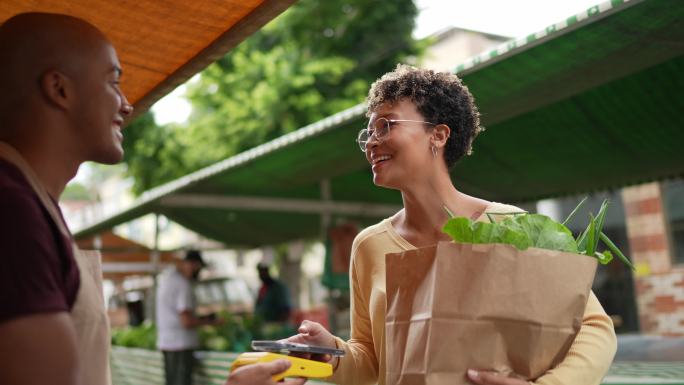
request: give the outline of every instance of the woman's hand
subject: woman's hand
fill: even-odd
[[[277,383],[272,380],[272,376],[276,375],[285,371],[291,366],[291,362],[286,360],[277,360],[270,362],[247,365],[239,368],[229,375],[226,385],[301,385],[305,383],[307,379],[289,379],[284,382]]]
[[[510,377],[500,375],[494,372],[480,371],[469,369],[467,373],[468,378],[473,382],[478,385],[530,385],[531,383],[526,381]]]
[[[293,336],[286,339],[285,341],[305,344],[315,346],[327,347],[332,348],[336,348],[335,337],[320,324],[312,321],[304,320],[298,329],[299,334]],[[335,368],[338,359],[336,356],[334,361],[332,355],[325,354],[327,355],[299,353],[295,356],[331,363]]]

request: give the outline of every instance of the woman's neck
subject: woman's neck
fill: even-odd
[[[398,232],[413,244],[419,246],[436,242],[445,238],[442,229],[449,217],[445,207],[455,216],[463,216],[471,218],[480,216],[490,202],[472,197],[457,190],[447,173],[441,177],[437,176],[429,180],[413,185],[402,191],[402,196],[404,208],[392,221]]]
[[[430,228],[435,229],[441,228],[448,218],[447,212],[444,210],[444,206],[450,207],[454,207],[454,202],[459,201],[461,195],[451,183],[447,184],[421,184],[409,190],[402,191],[402,195],[404,210],[404,223],[407,227],[416,229],[419,228],[426,230]],[[448,205],[445,201],[453,203]]]

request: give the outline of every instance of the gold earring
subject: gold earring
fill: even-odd
[[[431,150],[434,158],[438,157],[437,156],[437,150],[436,146],[432,145]]]

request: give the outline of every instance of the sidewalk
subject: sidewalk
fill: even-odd
[[[684,385],[684,361],[676,362],[626,362],[618,361],[613,363],[609,372],[604,379],[602,384],[607,385],[646,384],[677,384]]]
[[[684,337],[668,337],[637,335],[623,335],[618,337],[618,349],[615,360],[603,382],[604,385],[633,384],[684,384]]]

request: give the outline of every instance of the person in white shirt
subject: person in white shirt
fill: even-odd
[[[163,351],[166,385],[191,385],[194,362],[193,352],[199,347],[199,337],[197,328],[204,325],[213,325],[221,322],[210,316],[198,317],[195,313],[195,301],[192,282],[196,279],[205,264],[199,251],[189,250],[182,261],[164,271],[161,275],[157,289],[156,308],[156,317],[158,334],[157,341],[158,350]]]
[[[157,341],[158,350],[163,351],[166,385],[192,385],[192,374],[194,363],[193,353],[199,346],[199,338],[197,328],[203,325],[214,325],[223,322],[211,316],[198,317],[194,311],[196,306],[192,284],[197,278],[201,269],[206,265],[199,251],[189,249],[184,259],[175,266],[169,268],[162,273],[157,290],[156,308],[157,328],[158,332]],[[291,363],[286,360],[279,360],[270,363],[249,365],[241,368],[230,374],[226,385],[275,385],[272,376],[287,370]],[[283,385],[300,385],[304,383],[305,379],[290,379]]]

